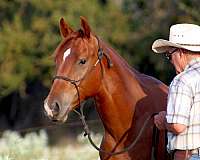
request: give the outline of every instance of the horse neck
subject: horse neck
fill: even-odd
[[[97,110],[103,122],[105,128],[109,129],[109,132],[118,133],[122,133],[130,127],[134,112],[134,107],[138,100],[145,96],[137,79],[137,74],[140,73],[134,70],[128,65],[126,61],[121,58],[112,48],[107,46],[105,43],[100,43],[103,47],[104,52],[109,55],[113,64],[113,67],[107,69],[107,65],[103,61],[104,69],[104,73],[101,86],[98,95],[95,97],[98,104]]]

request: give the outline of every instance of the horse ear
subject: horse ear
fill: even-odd
[[[61,18],[60,21],[60,31],[61,35],[63,38],[68,37],[66,36],[73,32],[73,29],[65,22],[64,18]]]
[[[81,16],[80,18],[81,20],[81,25],[83,29],[84,35],[88,38],[90,38],[90,34],[91,30],[89,25],[86,19],[86,18]]]

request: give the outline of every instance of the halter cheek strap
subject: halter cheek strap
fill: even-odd
[[[110,68],[114,65],[113,64],[111,60],[109,55],[108,57],[108,55],[104,53],[102,48],[99,48],[98,51],[98,59],[94,65],[95,67],[102,59],[104,55],[106,59],[108,64],[108,68]]]
[[[96,63],[95,62],[95,67],[98,63],[98,62],[102,60],[102,59],[104,55],[107,61],[108,67],[109,68],[110,68],[114,65],[113,64],[109,55],[103,52],[103,48],[100,47],[100,42],[98,37],[96,35],[96,38],[98,42],[98,48],[99,46],[98,53],[98,59]]]

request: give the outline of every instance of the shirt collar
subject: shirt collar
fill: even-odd
[[[199,64],[200,66],[200,57],[196,58],[195,58],[190,61],[186,66],[184,70],[186,70],[190,68],[192,66],[196,64]]]

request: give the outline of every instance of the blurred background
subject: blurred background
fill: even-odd
[[[0,133],[1,137],[0,142],[0,159],[56,159],[61,160],[62,158],[71,160],[97,159],[98,154],[88,143],[81,139],[82,135],[82,126],[77,116],[72,113],[67,123],[62,125],[57,126],[49,121],[43,114],[43,101],[47,94],[51,85],[51,81],[54,74],[54,65],[52,55],[54,51],[61,39],[59,31],[59,21],[62,16],[75,29],[80,29],[80,16],[85,16],[88,20],[93,32],[99,36],[107,42],[123,56],[130,65],[141,72],[155,77],[168,85],[175,74],[172,67],[164,57],[153,54],[151,47],[154,40],[160,38],[168,39],[169,28],[172,24],[179,23],[194,23],[200,25],[200,19],[199,0],[113,0],[0,0]],[[94,107],[92,99],[86,103],[85,113],[88,121],[94,134],[103,133],[103,128]],[[98,144],[101,139],[101,135],[94,135]],[[89,153],[88,147],[91,153],[91,157],[84,153]]]

